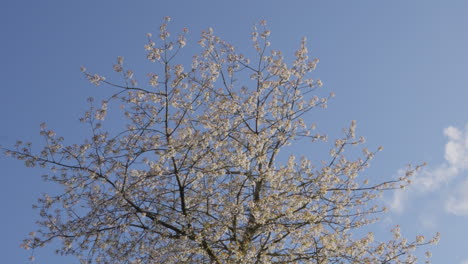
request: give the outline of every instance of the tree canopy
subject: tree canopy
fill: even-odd
[[[362,235],[358,232],[377,220],[376,216],[386,210],[377,199],[381,192],[406,186],[419,166],[409,167],[404,177],[373,184],[359,176],[379,149],[373,152],[364,147],[362,156],[344,155],[345,148],[360,148],[365,140],[355,134],[356,122],[352,122],[328,153],[323,154],[318,165],[308,157],[292,155],[287,158],[282,151],[291,144],[309,144],[328,139],[325,135],[315,133],[315,125],[307,122],[306,114],[316,108],[325,108],[333,93],[323,95],[322,82],[311,75],[319,60],[309,58],[306,39],[302,41],[289,64],[281,51],[270,49],[269,32],[264,21],[254,27],[251,38],[254,56],[249,58],[227,42],[216,36],[211,28],[202,32],[199,42],[202,51],[186,63],[177,63],[186,43],[187,28],[173,38],[166,27],[170,19],[166,18],[157,36],[147,35],[149,41],[145,46],[147,59],[157,65],[158,71],[148,73],[146,82],[138,84],[132,70],[126,68],[123,57],[119,57],[112,69],[123,77],[120,83],[82,69],[90,83],[111,88],[114,92],[99,104],[90,98],[90,108],[80,120],[90,128],[90,137],[80,144],[65,145],[65,139],[41,124],[41,133],[47,143],[41,151],[33,151],[31,143],[18,141],[14,148],[4,149],[7,154],[24,161],[27,167],[46,167],[50,173],[43,178],[63,186],[61,193],[44,195],[36,205],[40,213],[39,229],[22,245],[26,248],[41,247],[53,240],[62,241],[57,253],[77,256],[85,263],[371,263],[416,263],[414,251],[419,246],[437,242],[438,234],[430,240],[418,235],[413,241],[402,237],[398,226],[391,230],[394,239],[384,242],[376,240],[372,232]],[[103,120],[110,109],[114,115],[121,114],[122,129],[105,128]],[[315,159],[321,153],[311,153]]]

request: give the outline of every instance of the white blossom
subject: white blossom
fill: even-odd
[[[170,18],[166,16],[159,32],[160,41],[152,42],[152,34],[147,34],[146,55],[162,71],[147,74],[149,81],[138,88],[133,70],[123,70],[124,57],[118,57],[113,70],[123,73],[122,83],[108,81],[102,76],[83,71],[88,80],[95,85],[103,84],[117,90],[97,107],[93,99],[88,100],[90,107],[79,121],[89,126],[90,136],[80,144],[65,144],[64,139],[42,124],[40,133],[47,144],[35,154],[30,143],[20,141],[4,153],[25,162],[26,166],[46,167],[50,172],[43,178],[62,186],[62,192],[57,195],[45,195],[38,200],[39,230],[21,245],[26,249],[35,249],[56,240],[60,243],[57,253],[65,255],[75,255],[85,263],[362,263],[415,263],[413,249],[431,243],[437,243],[439,235],[427,240],[419,234],[413,242],[404,238],[399,226],[391,230],[393,238],[384,242],[372,233],[360,235],[360,228],[373,224],[376,215],[386,210],[378,205],[380,192],[406,186],[419,166],[409,167],[405,177],[378,183],[359,177],[377,152],[364,147],[361,156],[344,150],[364,144],[364,138],[356,137],[356,121],[343,131],[343,135],[329,143],[329,154],[311,151],[309,158],[290,155],[292,147],[329,139],[325,134],[310,134],[316,125],[308,123],[307,113],[317,108],[325,108],[334,94],[323,95],[321,91],[322,82],[311,75],[319,59],[310,60],[305,37],[291,61],[284,59],[281,52],[270,50],[269,32],[263,20],[252,34],[256,58],[248,58],[215,34],[211,28],[203,32],[199,44],[204,49],[185,64],[179,55],[186,44],[185,30],[178,37],[172,37],[167,29]],[[107,114],[116,117],[108,130],[103,120]],[[112,107],[117,102],[121,108]]]

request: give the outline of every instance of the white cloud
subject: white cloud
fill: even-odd
[[[468,124],[463,131],[455,127],[451,126],[444,129],[444,134],[448,139],[445,147],[444,162],[431,168],[425,168],[415,174],[413,184],[406,190],[399,190],[395,191],[390,204],[390,208],[393,212],[402,213],[407,202],[410,196],[415,195],[422,195],[444,189],[449,194],[441,198],[445,200],[445,210],[451,214],[468,216],[468,177],[461,185],[459,179],[468,169]],[[397,175],[401,177],[404,171],[400,170]]]
[[[422,195],[426,193],[433,192],[439,190],[441,187],[448,186],[453,179],[457,177],[459,173],[459,169],[453,167],[446,164],[443,164],[433,169],[423,169],[420,171],[415,173],[412,184],[406,189],[399,189],[395,191],[389,205],[390,209],[394,212],[398,213],[402,213],[405,209],[405,205],[409,199],[410,195]],[[400,170],[397,176],[398,178],[404,176],[405,172],[404,170]]]
[[[468,179],[465,179],[465,180],[462,184],[457,187],[454,193],[449,196],[446,202],[445,207],[446,211],[453,214],[463,216],[468,216]]]
[[[397,213],[401,213],[403,212],[405,203],[407,199],[408,194],[405,190],[399,189],[395,191],[394,191],[392,200],[391,200],[389,204],[390,210]]]
[[[447,164],[443,164],[433,169],[424,169],[415,176],[414,182],[414,186],[417,187],[419,192],[427,192],[434,191],[438,189],[444,185],[446,185],[453,179],[458,176],[460,170],[452,166],[448,166]]]
[[[455,168],[464,169],[468,169],[468,126],[465,127],[465,131],[461,131],[454,127],[450,126],[444,130],[444,134],[448,137],[449,141],[447,143],[445,147],[445,158],[450,165]]]

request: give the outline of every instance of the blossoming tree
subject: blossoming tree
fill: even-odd
[[[427,241],[420,235],[414,241],[401,238],[398,227],[392,230],[394,239],[384,242],[375,241],[372,233],[359,236],[356,231],[374,222],[376,215],[385,209],[374,199],[383,191],[407,185],[411,174],[419,167],[409,168],[404,178],[371,184],[358,176],[375,153],[364,148],[362,157],[351,158],[344,155],[345,148],[363,144],[363,139],[355,136],[355,121],[346,129],[320,164],[314,164],[307,157],[285,156],[282,151],[287,145],[327,139],[324,135],[313,133],[314,127],[303,119],[308,112],[317,107],[325,108],[331,95],[319,98],[321,81],[310,76],[318,61],[309,59],[305,38],[301,43],[291,64],[286,63],[280,51],[270,50],[269,33],[263,22],[253,29],[252,38],[255,58],[251,60],[214,34],[212,28],[202,33],[199,43],[203,51],[187,65],[175,63],[186,43],[185,30],[174,39],[169,35],[166,18],[160,29],[157,41],[148,33],[147,58],[159,66],[161,71],[148,74],[148,82],[138,86],[132,71],[125,68],[123,58],[119,57],[113,69],[124,77],[121,84],[109,80],[100,75],[82,70],[91,83],[111,87],[116,92],[97,107],[90,98],[91,108],[80,121],[90,126],[91,136],[81,144],[65,145],[64,139],[42,125],[41,132],[47,143],[41,152],[32,152],[30,143],[18,142],[14,148],[4,149],[6,153],[25,162],[27,166],[49,167],[50,174],[44,178],[63,186],[63,193],[40,197],[37,206],[40,211],[39,230],[23,243],[24,248],[40,247],[53,240],[61,240],[60,254],[76,255],[85,263],[413,263],[417,260],[413,253],[415,248],[437,241],[437,237]],[[119,131],[104,130],[102,121],[113,101],[121,105],[123,129]]]

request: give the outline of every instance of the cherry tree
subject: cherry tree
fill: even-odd
[[[125,66],[123,57],[118,57],[113,69],[121,78],[120,83],[82,69],[88,81],[98,86],[105,86],[113,92],[99,104],[89,98],[90,108],[79,121],[89,126],[90,137],[81,144],[66,145],[64,139],[42,124],[40,132],[48,144],[40,151],[32,151],[31,143],[17,142],[15,147],[4,150],[7,154],[24,161],[27,167],[45,167],[49,173],[43,179],[62,185],[62,193],[45,195],[36,203],[40,216],[38,228],[23,244],[26,249],[41,247],[54,240],[60,241],[59,254],[78,256],[83,263],[412,263],[416,263],[415,248],[438,241],[438,234],[430,240],[418,235],[413,241],[402,237],[398,226],[391,230],[393,239],[377,241],[372,232],[362,235],[385,209],[377,199],[382,191],[405,187],[418,166],[409,167],[405,177],[374,184],[359,176],[379,149],[371,151],[364,148],[362,155],[344,155],[345,148],[360,148],[365,139],[356,136],[354,120],[318,163],[306,157],[286,156],[285,148],[327,140],[326,136],[315,132],[315,125],[307,122],[306,114],[317,108],[325,108],[333,94],[323,95],[322,82],[310,76],[319,60],[309,58],[306,40],[302,40],[290,64],[286,62],[281,51],[270,49],[269,32],[264,21],[254,27],[251,37],[254,57],[250,60],[230,44],[215,35],[212,29],[202,32],[199,42],[201,52],[187,63],[178,64],[186,42],[187,28],[173,38],[166,27],[170,19],[166,18],[157,37],[147,33],[146,56],[159,70],[147,74],[147,80],[138,84],[132,70]],[[109,109],[114,116],[120,113],[121,130],[112,126],[105,130],[103,121]],[[316,159],[319,153],[310,153]]]

